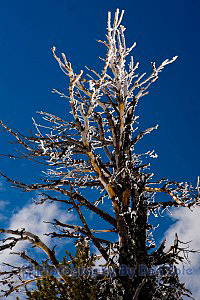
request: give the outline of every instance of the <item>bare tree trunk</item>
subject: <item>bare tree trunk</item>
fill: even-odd
[[[35,204],[40,205],[48,201],[65,205],[65,211],[74,213],[80,219],[78,225],[64,223],[60,220],[54,220],[50,223],[56,230],[47,234],[54,238],[75,240],[77,247],[76,259],[85,257],[85,266],[92,265],[93,261],[89,254],[89,245],[93,244],[105,260],[107,265],[115,268],[117,275],[112,281],[100,276],[92,280],[88,279],[87,283],[95,284],[99,299],[118,299],[149,300],[156,299],[169,300],[182,299],[182,295],[189,292],[174,274],[166,274],[167,267],[183,260],[189,250],[183,247],[177,235],[171,248],[165,252],[165,241],[153,251],[148,251],[156,245],[148,237],[151,227],[148,223],[148,215],[162,209],[173,207],[183,207],[188,208],[200,204],[199,195],[199,178],[194,188],[185,183],[174,182],[164,179],[153,181],[153,174],[147,169],[151,165],[146,163],[146,158],[156,158],[153,150],[138,154],[134,149],[135,145],[147,134],[158,127],[158,125],[137,132],[137,117],[135,113],[136,106],[141,98],[148,94],[148,89],[158,78],[159,74],[165,66],[175,61],[178,56],[165,60],[157,67],[155,63],[151,63],[152,70],[150,75],[136,73],[139,63],[135,63],[132,55],[128,66],[126,62],[127,57],[135,46],[127,47],[124,34],[125,28],[121,23],[124,12],[117,9],[114,18],[113,25],[111,25],[111,12],[108,17],[106,41],[98,41],[108,49],[101,72],[88,68],[91,75],[84,77],[82,69],[77,75],[63,52],[61,58],[57,56],[55,47],[51,48],[53,55],[62,70],[69,81],[69,94],[65,94],[54,89],[53,92],[69,101],[72,118],[64,120],[52,114],[45,112],[38,112],[47,123],[47,127],[39,124],[34,120],[36,135],[25,136],[10,128],[1,121],[1,126],[14,137],[23,148],[22,158],[34,160],[45,165],[45,176],[41,182],[29,184],[11,179],[7,175],[1,174],[13,186],[25,191],[42,191],[41,197]],[[53,277],[53,282],[61,281],[70,300],[72,287],[78,283],[60,272],[60,267],[70,265],[71,261],[63,263],[57,259],[54,249],[50,249],[35,234],[22,230],[0,229],[0,233],[7,235],[0,246],[0,251],[11,250],[22,241],[26,241],[46,254],[52,268],[56,269],[59,278]],[[9,286],[3,296],[7,296],[20,287],[25,286],[31,282],[22,280],[20,276],[21,269],[10,265],[11,271],[0,272],[0,276],[7,276],[0,279],[0,284]],[[159,266],[164,269],[164,275],[159,277],[152,277],[141,273],[142,266],[148,269]],[[20,256],[35,267],[44,265],[23,252],[12,253]],[[87,218],[84,208],[96,214],[97,222],[91,225]],[[157,193],[169,196],[169,201],[157,201],[154,197]],[[104,202],[111,205],[114,212],[98,206]],[[99,235],[106,232],[116,234],[116,239]],[[94,188],[97,193],[84,193],[84,188]],[[123,266],[129,268],[129,273],[121,274]],[[98,227],[100,221],[106,222],[104,229]],[[41,275],[40,280],[45,282],[46,278]],[[88,288],[84,277],[82,277],[84,284]],[[18,157],[8,155],[9,159]],[[31,281],[38,280],[36,275]],[[112,258],[117,256],[117,262]],[[87,290],[82,295],[88,295]],[[133,268],[135,273],[130,273]]]

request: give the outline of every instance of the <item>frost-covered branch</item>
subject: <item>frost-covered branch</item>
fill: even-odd
[[[73,210],[79,218],[81,225],[68,225],[57,219],[50,223],[56,227],[57,231],[45,233],[53,238],[85,239],[96,247],[108,264],[117,268],[115,280],[121,289],[123,299],[147,299],[148,290],[151,295],[151,299],[179,299],[176,295],[181,295],[186,291],[175,275],[160,279],[140,276],[137,271],[131,279],[127,276],[120,278],[120,265],[137,268],[141,265],[145,265],[149,268],[159,265],[166,271],[166,265],[170,263],[174,264],[182,259],[181,253],[186,254],[188,250],[180,246],[181,243],[177,237],[169,252],[164,252],[164,242],[154,252],[148,251],[155,247],[152,236],[153,227],[149,220],[149,214],[172,207],[186,207],[199,206],[199,177],[195,188],[185,183],[181,183],[164,179],[153,181],[153,174],[150,170],[150,163],[145,161],[156,157],[155,151],[150,150],[145,153],[136,153],[135,144],[158,127],[158,125],[142,130],[138,130],[138,117],[136,113],[136,108],[141,98],[149,93],[149,87],[157,80],[160,73],[166,66],[174,62],[178,58],[166,59],[160,64],[151,63],[152,71],[148,74],[139,72],[139,63],[135,61],[132,55],[127,63],[131,51],[136,47],[135,43],[128,47],[125,38],[125,28],[122,24],[123,13],[116,9],[113,22],[109,11],[108,16],[106,40],[98,40],[106,49],[105,58],[101,58],[102,62],[101,71],[86,67],[88,74],[81,70],[76,72],[74,67],[63,52],[59,57],[54,46],[52,50],[53,56],[68,80],[68,93],[53,88],[54,93],[69,102],[71,117],[63,119],[50,113],[42,111],[38,112],[42,120],[39,122],[33,117],[34,134],[26,136],[9,127],[0,120],[0,125],[12,136],[23,149],[22,158],[34,160],[44,165],[43,177],[39,182],[28,184],[22,180],[12,179],[1,171],[1,175],[12,185],[26,192],[33,191],[41,191],[42,197],[35,203],[39,205],[49,201],[67,206],[67,212]],[[2,229],[0,232],[12,235],[4,240],[0,250],[12,249],[20,242],[26,240],[43,251],[57,271],[60,265],[53,250],[49,248],[35,235],[24,230],[12,230]],[[86,217],[85,209],[95,214],[100,221],[104,221],[107,227],[93,228]],[[34,265],[34,261],[23,252],[15,253]],[[119,236],[115,241],[107,239],[102,235],[112,233]],[[174,287],[171,298],[169,283],[171,279]],[[111,248],[115,250],[117,263],[111,254]],[[162,200],[162,194],[169,195],[169,200]],[[8,157],[17,159],[20,155],[9,154]],[[66,284],[66,278],[60,273],[60,277]]]

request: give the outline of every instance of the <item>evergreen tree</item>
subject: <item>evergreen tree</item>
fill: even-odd
[[[136,107],[140,99],[148,94],[149,87],[154,83],[165,66],[175,61],[177,57],[165,60],[158,66],[151,62],[152,70],[151,75],[137,74],[138,65],[131,55],[129,64],[126,63],[127,57],[135,46],[127,47],[124,34],[126,28],[121,24],[124,11],[116,10],[112,26],[110,11],[108,17],[106,41],[98,41],[106,47],[107,51],[101,72],[88,68],[90,72],[89,77],[84,77],[82,69],[77,75],[71,64],[62,52],[62,58],[58,57],[54,46],[52,52],[61,69],[69,80],[69,91],[67,95],[57,90],[52,91],[69,101],[72,117],[67,120],[46,112],[38,112],[49,125],[44,126],[35,123],[36,135],[25,136],[10,128],[1,121],[1,124],[17,141],[26,151],[24,157],[48,164],[47,173],[49,177],[38,183],[29,184],[11,179],[6,175],[1,175],[14,186],[26,192],[36,190],[41,190],[43,196],[36,205],[49,201],[66,204],[68,209],[76,212],[82,224],[69,225],[57,220],[50,222],[58,229],[50,233],[50,237],[62,239],[70,238],[75,240],[77,252],[75,257],[68,253],[69,259],[65,256],[61,262],[54,251],[45,245],[38,236],[23,229],[0,229],[6,235],[0,250],[11,249],[24,240],[43,251],[47,257],[47,261],[39,262],[24,252],[16,253],[32,266],[33,280],[25,280],[19,276],[23,270],[14,268],[1,274],[4,278],[0,281],[8,284],[8,288],[3,294],[7,296],[25,286],[28,299],[120,299],[149,300],[158,299],[167,300],[183,299],[183,294],[191,298],[191,294],[179,280],[176,270],[176,264],[183,261],[185,256],[190,251],[175,234],[174,243],[169,250],[165,249],[165,239],[160,245],[156,245],[152,237],[154,228],[149,218],[159,210],[180,206],[188,209],[199,204],[198,184],[195,188],[185,184],[165,179],[154,180],[146,157],[155,158],[154,151],[136,154],[135,146],[145,135],[156,129],[158,125],[137,132],[137,123]],[[77,276],[67,275],[64,272],[81,268],[94,270],[98,262],[97,256],[89,253],[92,243],[105,261],[105,268],[114,271],[114,275],[98,274],[89,277],[84,273]],[[100,222],[108,223],[103,227],[93,228],[87,220],[87,211],[93,212]],[[158,200],[156,194],[166,194],[169,199]],[[35,280],[37,287],[33,290],[27,286]],[[95,189],[94,198],[88,195],[88,189]],[[108,206],[102,206],[103,201],[112,206],[112,213]],[[33,271],[38,269],[42,270],[38,275]],[[115,234],[115,238],[109,238],[109,234]],[[45,272],[46,268],[55,272]]]

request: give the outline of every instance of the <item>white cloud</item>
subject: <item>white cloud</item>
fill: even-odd
[[[0,222],[6,221],[8,217],[6,216],[5,211],[6,206],[9,204],[9,201],[0,200]]]
[[[97,258],[94,265],[94,268],[99,269],[100,273],[105,267],[107,262],[106,261],[102,255],[99,251],[94,245],[93,248],[96,251],[92,252],[96,255]],[[117,264],[118,263],[119,255],[117,253],[118,251],[115,247],[110,254],[110,257],[112,257],[114,262],[115,263]],[[114,252],[115,250],[115,254]]]
[[[172,224],[166,233],[167,241],[167,245],[173,244],[174,237],[175,233],[177,233],[180,241],[187,242],[192,241],[189,245],[190,249],[196,250],[200,250],[200,236],[199,232],[200,224],[200,208],[197,207],[191,211],[184,207],[172,210],[172,219],[177,223]],[[192,265],[185,265],[186,269],[192,268],[192,275],[184,274],[180,275],[182,282],[186,282],[186,287],[190,289],[193,293],[193,297],[196,299],[199,299],[200,291],[199,281],[200,275],[200,254],[196,253],[197,254],[189,254],[189,259]],[[182,265],[179,265],[179,268],[182,274],[183,273],[183,269]]]
[[[96,252],[95,250],[94,254],[97,255],[97,260],[95,262],[95,266],[96,268],[100,268],[106,264],[106,261],[97,249],[95,247]]]
[[[7,216],[3,215],[5,214],[0,213],[0,220],[1,222],[7,220]]]
[[[0,210],[4,210],[7,205],[9,204],[9,201],[0,200]]]
[[[51,232],[56,230],[49,224],[42,221],[53,221],[53,219],[57,219],[64,223],[70,223],[74,217],[72,214],[67,213],[60,208],[56,203],[47,203],[47,202],[41,205],[29,204],[25,206],[16,213],[12,215],[10,222],[8,227],[13,230],[25,228],[25,230],[37,235],[47,245],[51,247],[55,244],[58,245],[57,239],[52,241],[51,236],[46,236],[43,234]],[[0,253],[0,265],[4,262],[8,263],[15,266],[21,266],[27,262],[22,259],[17,255],[10,254],[10,250],[5,250]],[[41,251],[31,248],[30,244],[23,242],[21,242],[12,249],[11,252],[19,252],[28,248],[28,253],[32,258],[37,259],[41,257]],[[9,299],[16,299],[17,296],[9,295]],[[23,295],[20,294],[20,299],[24,300]],[[0,206],[5,204],[0,202]],[[3,268],[1,265],[1,272]]]
[[[24,207],[19,211],[12,216],[10,223],[9,228],[14,229],[18,229],[25,228],[26,230],[31,232],[37,235],[41,238],[43,242],[49,244],[51,240],[50,236],[45,236],[44,233],[48,233],[50,228],[52,229],[51,225],[47,223],[44,223],[44,221],[51,221],[54,219],[58,219],[62,222],[68,222],[72,219],[72,215],[67,213],[59,208],[55,203],[47,203],[47,202],[41,205],[30,204]]]

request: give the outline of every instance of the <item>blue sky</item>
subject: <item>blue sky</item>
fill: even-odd
[[[65,52],[77,71],[81,70],[86,65],[100,68],[101,64],[97,57],[104,54],[104,47],[95,41],[104,37],[108,9],[114,12],[116,8],[125,9],[124,24],[127,28],[126,34],[127,43],[138,42],[133,54],[136,60],[140,62],[140,71],[150,71],[150,62],[155,61],[159,63],[166,58],[170,58],[175,55],[179,56],[178,60],[166,68],[152,88],[150,95],[144,98],[138,108],[141,112],[140,122],[142,127],[149,126],[158,122],[160,126],[158,131],[151,135],[155,137],[151,142],[160,156],[155,164],[162,174],[171,178],[194,180],[198,175],[200,162],[198,158],[199,146],[199,111],[200,113],[198,75],[200,62],[199,53],[200,44],[198,39],[199,35],[198,16],[199,7],[197,1],[168,1],[167,4],[163,1],[72,1],[62,0],[56,1],[5,1],[1,3],[0,36],[1,47],[0,51],[1,63],[0,81],[1,97],[1,107],[0,118],[10,126],[26,132],[32,125],[32,118],[37,110],[44,110],[65,116],[66,107],[64,102],[51,93],[52,88],[63,89],[67,87],[64,75],[60,71],[51,54],[51,46],[56,46],[58,51]]]
[[[86,65],[99,69],[102,65],[97,56],[103,56],[105,52],[103,46],[97,43],[95,39],[104,39],[108,9],[113,13],[116,8],[125,9],[124,24],[126,28],[126,38],[127,44],[138,43],[133,53],[135,60],[140,62],[140,71],[151,71],[150,62],[154,61],[159,63],[178,54],[178,60],[168,67],[160,74],[160,79],[150,88],[150,94],[142,99],[138,107],[141,129],[154,125],[159,123],[159,129],[146,138],[138,147],[138,151],[154,149],[160,157],[152,162],[152,171],[160,177],[166,177],[172,180],[187,181],[194,183],[200,171],[199,149],[200,145],[199,132],[199,117],[200,109],[199,92],[200,46],[199,37],[200,31],[199,20],[200,4],[196,1],[182,0],[170,1],[161,1],[97,0],[74,1],[64,0],[55,1],[51,0],[33,1],[20,0],[16,1],[11,0],[1,2],[0,33],[0,56],[1,60],[0,77],[0,87],[1,103],[0,118],[11,127],[27,133],[33,127],[31,118],[40,109],[63,117],[67,117],[66,104],[50,91],[53,87],[64,91],[67,87],[65,78],[52,56],[51,47],[56,46],[57,50],[65,53],[77,72]],[[22,208],[32,196],[9,189],[4,181],[0,193],[0,201],[9,201],[10,205],[4,205],[1,220],[1,227],[9,223],[4,216],[10,216]],[[38,177],[38,167],[28,167],[25,161],[16,162],[0,157],[0,169],[13,177],[30,181]],[[2,135],[0,139],[0,153],[11,153],[13,146],[4,142],[9,137]],[[161,229],[161,234],[166,229],[167,223]]]

